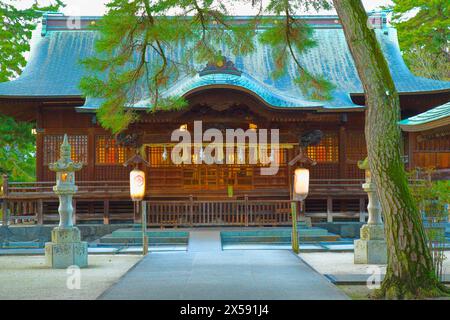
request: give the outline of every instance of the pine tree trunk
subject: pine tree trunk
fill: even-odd
[[[367,144],[369,164],[373,179],[377,187],[384,217],[386,237],[388,249],[388,263],[386,276],[376,296],[388,298],[417,298],[444,294],[445,288],[437,279],[434,272],[431,254],[427,245],[425,233],[418,208],[409,190],[406,174],[401,156],[401,133],[398,123],[400,119],[400,101],[391,74],[376,37],[375,32],[368,27],[368,17],[360,0],[333,0],[336,9],[342,24],[346,38],[364,88],[367,109],[366,113],[365,132]]]

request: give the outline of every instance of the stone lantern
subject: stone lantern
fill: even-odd
[[[59,205],[58,210],[60,217],[59,226],[53,229],[51,235],[52,242],[46,243],[45,248],[46,265],[55,268],[66,268],[73,265],[80,267],[86,267],[88,264],[88,253],[87,242],[81,242],[80,230],[73,226],[72,213],[73,215],[72,197],[77,191],[77,187],[75,184],[75,172],[81,170],[82,163],[73,162],[71,158],[71,148],[66,134],[60,148],[60,158],[57,162],[49,164],[49,170],[56,172],[56,185],[52,188],[59,198]]]
[[[369,215],[367,224],[363,225],[360,230],[360,239],[354,241],[354,264],[387,264],[387,248],[385,239],[384,226],[382,219],[381,207],[378,196],[376,192],[376,185],[372,180],[367,158],[363,161],[359,161],[358,166],[360,169],[365,170],[365,182],[362,186],[365,192],[367,192],[369,201],[367,209]]]

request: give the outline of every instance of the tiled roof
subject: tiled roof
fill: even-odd
[[[342,30],[337,24],[331,25],[334,17],[326,17],[325,21],[330,24],[320,23],[320,19],[314,22],[314,35],[317,45],[301,57],[301,62],[310,72],[323,76],[335,85],[332,102],[314,101],[305,97],[295,83],[296,67],[290,64],[284,76],[275,80],[270,76],[275,68],[272,49],[258,43],[254,52],[247,56],[235,56],[225,47],[221,49],[223,53],[242,73],[242,77],[230,75],[186,76],[171,85],[165,95],[178,94],[182,95],[196,88],[217,85],[233,86],[252,91],[273,107],[296,108],[361,108],[352,102],[350,95],[364,92]],[[0,84],[0,97],[69,97],[82,95],[78,87],[79,81],[87,72],[78,61],[95,54],[94,43],[98,36],[96,32],[84,29],[78,30],[69,30],[48,25],[46,31],[31,54],[31,58],[22,75],[16,80]],[[401,93],[417,93],[437,91],[450,91],[450,82],[437,81],[414,76],[407,68],[401,56],[398,45],[396,29],[384,26],[375,30],[390,67],[397,89]],[[102,101],[88,97],[84,108],[88,110],[97,108]],[[169,53],[175,61],[184,52],[181,46]],[[136,106],[142,105],[147,99],[144,89]],[[91,21],[86,18],[84,23]],[[203,67],[197,66],[199,70]]]
[[[403,130],[408,131],[421,131],[443,126],[450,125],[450,102],[446,103],[446,104],[436,107],[425,112],[401,121],[399,123]]]

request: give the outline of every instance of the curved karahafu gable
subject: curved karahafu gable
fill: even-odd
[[[192,90],[214,86],[229,86],[252,92],[271,107],[288,108],[317,108],[332,109],[361,108],[352,102],[350,95],[364,92],[342,30],[335,22],[336,17],[316,17],[314,36],[318,44],[301,57],[302,64],[312,73],[322,75],[336,86],[331,101],[312,101],[304,96],[294,82],[297,71],[294,65],[290,65],[286,74],[281,78],[274,80],[271,75],[275,67],[270,47],[257,44],[255,52],[247,56],[241,57],[234,56],[224,47],[223,53],[242,74],[211,74],[204,76],[184,76],[171,85],[164,95],[186,95]],[[82,95],[78,87],[79,81],[86,71],[78,61],[95,54],[94,44],[98,34],[83,27],[79,30],[69,30],[63,26],[68,17],[56,17],[48,16],[44,22],[47,30],[31,53],[31,58],[22,75],[16,80],[0,84],[0,97],[78,97]],[[435,81],[414,76],[407,68],[403,60],[398,46],[396,30],[384,25],[375,30],[389,64],[397,89],[401,93],[417,93],[450,90],[450,82]],[[81,108],[88,111],[98,107],[101,101],[87,97],[86,104]],[[142,90],[140,101],[131,105],[134,107],[143,107],[147,105],[145,91]],[[183,54],[183,47],[178,47],[172,54],[175,58]],[[84,24],[98,18],[83,18]],[[198,66],[200,71],[204,66]]]

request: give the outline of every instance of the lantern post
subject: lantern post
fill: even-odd
[[[293,187],[291,207],[292,223],[292,248],[295,253],[299,254],[299,246],[297,226],[297,220],[298,222],[297,213],[297,203],[298,201],[301,207],[301,212],[305,213],[304,212],[304,202],[309,192],[309,170],[304,168],[297,168],[294,173],[294,182]]]
[[[72,200],[73,196],[77,191],[77,187],[75,184],[75,172],[81,170],[82,163],[73,162],[71,158],[71,148],[66,133],[60,148],[60,158],[57,162],[49,164],[49,170],[56,172],[56,185],[52,188],[59,198],[59,205],[58,210],[60,217],[59,226],[53,229],[51,235],[52,241],[45,244],[45,251],[46,265],[55,268],[66,268],[73,265],[80,267],[86,267],[88,264],[88,253],[87,242],[82,242],[79,229],[73,225],[73,221],[72,217],[73,211]]]
[[[300,137],[299,142],[300,149],[299,154],[292,159],[288,164],[291,167],[299,163],[303,163],[303,166],[299,166],[294,172],[294,180],[292,192],[291,212],[292,218],[292,248],[295,253],[299,254],[299,244],[297,226],[298,217],[297,216],[297,201],[301,205],[301,213],[305,214],[305,206],[304,201],[308,195],[309,191],[310,174],[308,169],[304,168],[307,165],[313,166],[317,163],[307,156],[306,148],[310,145],[315,145],[321,142],[323,134],[319,129],[305,134]],[[306,221],[309,226],[311,225],[310,220],[308,224],[308,221],[305,216]]]
[[[367,207],[369,216],[367,223],[360,228],[360,239],[354,241],[354,264],[387,264],[387,247],[385,237],[384,227],[380,202],[376,190],[376,186],[371,178],[371,174],[367,158],[363,161],[359,161],[358,166],[360,169],[365,170],[365,182],[362,186],[367,193],[369,202]]]
[[[124,163],[124,166],[129,166],[127,165],[134,164],[134,169],[130,173],[130,196],[134,204],[135,208],[140,208],[141,214],[141,224],[142,236],[143,254],[144,256],[148,254],[148,247],[147,224],[147,217],[146,202],[144,201],[146,188],[146,179],[145,172],[139,169],[139,164],[143,164],[149,166],[149,163],[142,158],[139,154],[134,155],[134,156]]]

